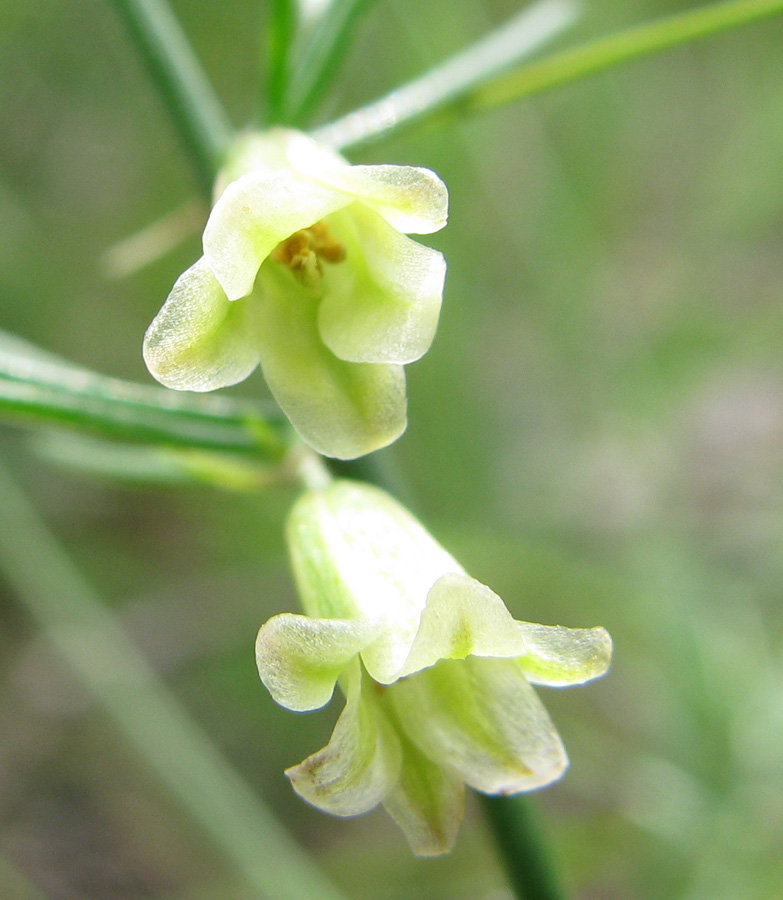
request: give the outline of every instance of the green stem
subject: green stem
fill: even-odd
[[[482,46],[481,42],[414,82],[378,101],[318,130],[315,137],[341,150],[374,140],[440,112],[442,122],[452,121],[456,117],[505,105],[552,88],[558,87],[621,64],[783,12],[783,0],[725,0],[634,27],[570,50],[565,51],[501,75],[487,69],[479,84],[478,71],[471,78],[461,76],[457,70],[450,90],[447,79],[437,77],[463,57],[467,59]]]
[[[207,197],[211,197],[212,187],[232,131],[229,121],[186,37],[165,0],[112,0],[124,20],[129,33],[155,82],[195,166],[201,186]]]
[[[301,126],[305,123],[321,98],[324,88],[329,85],[347,52],[349,41],[361,16],[368,10],[374,0],[333,0],[332,4],[318,22],[307,44],[298,55],[299,63],[291,80],[291,93],[287,100],[285,109],[287,122]]]
[[[78,571],[5,468],[0,465],[0,565],[20,601],[137,753],[227,858],[232,861],[259,898],[266,900],[345,900],[341,894],[322,874],[179,703]]]
[[[558,883],[548,857],[540,831],[527,799],[521,796],[503,797],[480,795],[483,808],[495,838],[498,850],[505,864],[511,886],[518,900],[562,900],[566,896]]]
[[[271,0],[266,46],[266,102],[265,117],[267,126],[281,123],[282,109],[289,82],[289,54],[295,31],[296,11],[293,0]]]
[[[323,143],[342,149],[360,144],[427,117],[437,110],[452,105],[475,89],[476,83],[483,82],[525,58],[560,33],[575,20],[580,6],[572,0],[540,0],[485,37],[413,81],[396,89],[388,95],[315,131],[313,136]]]
[[[258,405],[215,396],[178,393],[164,388],[140,385],[104,376],[75,367],[22,342],[0,334],[0,417],[13,421],[65,427],[70,430],[137,444],[240,454],[261,461],[279,462],[291,445],[291,433],[281,413],[266,414]]]
[[[465,101],[462,108],[468,110],[478,110],[502,105],[542,91],[568,83],[632,60],[783,12],[783,0],[726,0],[635,27],[529,65],[520,71],[503,76],[484,86],[476,89]]]

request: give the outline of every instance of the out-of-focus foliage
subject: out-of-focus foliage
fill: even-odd
[[[361,151],[353,160],[430,166],[450,185],[451,225],[431,241],[450,261],[440,332],[427,358],[409,368],[409,432],[384,458],[414,499],[417,514],[474,576],[493,585],[518,619],[607,627],[616,641],[615,664],[607,680],[573,693],[546,693],[573,764],[564,782],[540,795],[540,807],[567,884],[581,898],[671,897],[686,900],[777,900],[783,876],[783,655],[783,364],[782,21],[772,20],[634,64],[441,131],[422,129]],[[156,666],[222,749],[353,896],[371,900],[499,897],[504,881],[476,810],[450,858],[417,862],[383,815],[338,823],[298,802],[280,773],[330,733],[330,712],[299,718],[277,709],[258,682],[252,652],[256,628],[273,613],[296,608],[280,532],[289,493],[241,496],[187,488],[131,489],[59,469],[34,457],[23,433],[3,429],[0,444],[57,533]],[[122,239],[190,202],[198,187],[162,108],[109,5],[79,0],[8,1],[0,5],[0,327],[98,372],[144,381],[140,338],[179,273],[197,258],[201,218],[193,212],[192,237],[119,281],[106,268],[106,252]],[[0,611],[0,851],[53,898],[243,898],[249,895],[68,675],[7,590]],[[459,49],[517,10],[512,0],[390,0],[368,12],[322,121],[372,99]],[[255,82],[265,5],[251,0],[172,3],[236,122],[246,121],[258,102]],[[594,0],[569,43],[693,5],[677,0]],[[256,377],[232,394],[263,394]]]

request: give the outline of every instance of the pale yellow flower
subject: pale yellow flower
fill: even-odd
[[[487,794],[508,794],[540,788],[561,777],[568,762],[559,734],[531,685],[564,686],[583,683],[604,674],[611,659],[611,640],[604,628],[574,629],[515,621],[498,595],[468,575],[408,512],[384,492],[362,484],[343,481],[301,497],[288,520],[288,539],[296,578],[306,615],[276,615],[259,630],[256,659],[262,680],[278,703],[297,712],[319,708],[329,701],[338,680],[347,702],[327,746],[287,772],[295,790],[312,805],[340,816],[363,814],[381,802],[402,828],[416,854],[433,855],[448,851],[454,842],[463,811],[465,784]]]
[[[179,278],[144,339],[144,356],[149,370],[161,383],[180,390],[209,391],[242,381],[260,364],[270,390],[303,439],[323,455],[350,459],[395,441],[407,425],[404,365],[419,358],[430,347],[438,321],[446,266],[441,254],[406,237],[407,233],[431,233],[443,227],[447,214],[447,191],[440,179],[429,170],[402,166],[352,166],[302,133],[279,128],[245,138],[237,145],[218,182],[217,197],[203,235],[204,256]]]

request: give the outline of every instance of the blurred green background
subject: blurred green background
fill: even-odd
[[[439,131],[424,126],[353,154],[354,161],[427,165],[451,187],[451,225],[428,242],[447,253],[449,273],[441,327],[431,353],[409,369],[409,427],[404,439],[381,456],[424,521],[472,574],[501,593],[516,618],[575,626],[605,625],[616,639],[616,660],[607,680],[565,692],[542,691],[572,757],[565,780],[534,798],[565,884],[579,900],[662,897],[686,900],[778,900],[783,876],[783,22],[773,19],[606,73]],[[342,822],[310,809],[293,795],[281,771],[325,743],[339,706],[304,717],[278,709],[257,680],[252,650],[256,630],[271,614],[296,608],[280,527],[292,494],[236,495],[208,488],[123,484],[70,470],[42,457],[31,432],[2,427],[0,450],[68,551],[193,716],[351,897],[364,900],[505,900],[504,876],[475,803],[450,858],[416,861],[385,813]],[[197,257],[203,216],[190,164],[110,4],[86,0],[0,0],[0,327],[100,372],[150,383],[140,355],[141,337],[178,274]],[[37,631],[17,595],[0,576],[0,851],[8,900],[34,897],[20,872],[55,900],[162,898],[244,900],[254,895],[158,782]],[[518,10],[513,0],[383,0],[365,19],[321,121],[365,103],[456,51]],[[254,113],[266,5],[257,0],[171,1],[237,125]],[[587,0],[581,23],[558,41],[561,47],[692,5],[676,0]],[[190,237],[142,268],[121,276],[116,243],[183,206]],[[258,397],[265,389],[257,375],[231,393]]]

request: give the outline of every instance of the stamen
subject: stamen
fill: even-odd
[[[277,246],[270,256],[273,260],[286,266],[309,290],[317,290],[320,286],[320,282],[323,271],[321,263],[337,264],[343,261],[347,255],[345,246],[334,237],[325,221],[318,221],[311,226],[295,233]]]
[[[322,259],[330,263],[334,264],[342,262],[346,257],[346,250],[345,246],[335,239],[324,221],[317,222],[307,230],[311,240],[311,245],[318,258]]]

